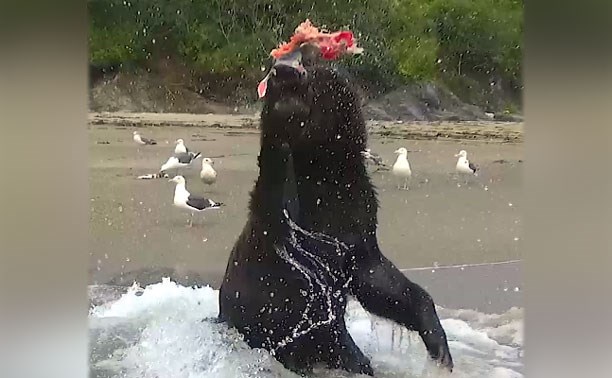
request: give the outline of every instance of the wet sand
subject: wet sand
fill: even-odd
[[[161,276],[169,276],[184,284],[208,283],[218,287],[231,249],[246,220],[249,195],[258,173],[256,162],[259,146],[259,134],[255,129],[190,126],[160,126],[138,127],[143,136],[155,138],[159,144],[155,146],[137,146],[132,140],[133,127],[109,124],[90,125],[90,266],[90,284],[130,284],[135,280],[143,284],[158,282]],[[407,148],[414,174],[409,191],[398,190],[391,172],[372,173],[373,180],[378,189],[380,203],[378,236],[382,251],[401,269],[424,267],[497,262],[522,259],[522,225],[521,221],[522,189],[522,144],[470,141],[409,140],[372,134],[369,145],[391,165],[395,159],[393,151],[402,146]],[[520,283],[519,263],[490,267],[408,271],[409,276],[431,290],[435,298],[444,297],[441,304],[495,311],[520,304],[520,292],[513,291]],[[189,148],[215,160],[219,180],[210,188],[199,181],[199,162],[184,171],[188,190],[228,204],[221,211],[195,215],[193,229],[187,226],[190,213],[171,206],[174,187],[167,179],[139,180],[136,176],[156,172],[172,152],[174,139],[181,137]],[[467,149],[470,159],[481,167],[480,175],[466,182],[454,176],[455,154],[460,149]],[[488,304],[478,286],[487,285],[491,297],[497,291],[511,293],[501,306]],[[456,301],[458,295],[464,295],[466,300]]]

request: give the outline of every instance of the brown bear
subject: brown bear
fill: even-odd
[[[252,348],[266,348],[286,367],[297,372],[308,372],[317,363],[355,373],[374,375],[369,360],[356,345],[346,328],[344,316],[348,297],[353,296],[370,313],[389,319],[420,334],[430,357],[452,372],[453,364],[445,332],[440,323],[431,297],[425,290],[405,277],[380,251],[376,235],[378,202],[375,189],[367,173],[362,152],[366,148],[367,132],[357,96],[346,78],[318,57],[316,48],[304,46],[288,56],[275,61],[270,71],[261,118],[261,147],[258,159],[259,175],[251,195],[249,218],[231,253],[220,291],[220,320],[237,329]]]

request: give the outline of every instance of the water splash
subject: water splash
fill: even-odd
[[[296,378],[295,374],[287,370],[265,350],[249,348],[239,333],[223,324],[210,321],[218,316],[218,291],[208,287],[185,287],[166,279],[159,283],[142,288],[136,285],[124,294],[111,297],[98,286],[95,296],[104,296],[104,302],[91,298],[101,304],[92,308],[89,315],[90,351],[90,374],[91,378],[130,377],[222,378]],[[503,314],[485,314],[472,310],[458,310],[438,308],[455,362],[455,369],[451,376],[458,378],[497,377],[522,377],[522,339],[523,310],[514,308]],[[365,311],[358,302],[349,299],[345,316],[348,331],[362,351],[370,357],[377,377],[387,378],[398,377],[445,376],[428,365],[427,353],[418,335],[408,331],[385,319],[373,316]],[[353,377],[347,373],[317,368],[314,377]]]

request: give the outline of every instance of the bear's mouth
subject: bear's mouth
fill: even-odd
[[[308,74],[304,66],[302,53],[299,49],[276,60],[267,75],[260,82],[257,89],[259,98],[270,97],[268,89],[269,83],[273,93],[280,88],[287,86],[298,85],[306,80]]]
[[[309,74],[299,60],[279,60],[271,69],[269,75],[269,93],[267,94],[268,100],[272,110],[278,115],[283,117],[300,116],[308,115],[310,111],[309,90]]]

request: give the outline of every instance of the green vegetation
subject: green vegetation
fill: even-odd
[[[89,0],[90,30],[90,64],[94,67],[150,67],[154,61],[170,56],[180,61],[196,76],[232,77],[250,81],[261,78],[261,67],[267,63],[269,51],[282,41],[287,40],[299,23],[309,18],[318,26],[333,30],[347,27],[354,31],[365,51],[364,56],[345,60],[351,70],[363,79],[388,87],[406,82],[431,81],[442,83],[461,94],[476,81],[486,85],[493,78],[504,81],[508,88],[520,93],[522,86],[521,66],[523,23],[523,0],[337,0],[333,1],[269,0]]]

